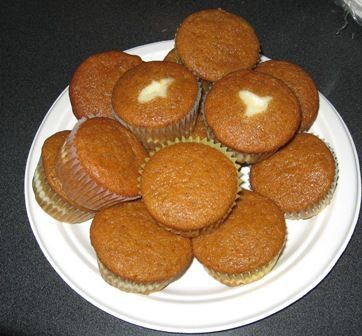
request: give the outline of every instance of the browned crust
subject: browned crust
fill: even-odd
[[[174,277],[183,273],[190,264],[193,258],[191,244],[189,239],[171,233],[161,228],[152,218],[145,207],[143,201],[134,201],[125,203],[100,211],[95,217],[92,222],[90,232],[91,243],[96,252],[98,259],[114,274],[126,280],[133,281],[137,283],[150,283],[163,281]]]
[[[278,60],[271,60],[258,64],[256,70],[273,76],[283,81],[291,89],[298,99],[301,107],[302,119],[300,127],[300,131],[308,130],[311,127],[317,116],[319,107],[319,97],[317,88],[312,78],[304,69],[297,65],[289,62]]]
[[[291,90],[281,81],[269,75],[253,71],[245,70],[240,70],[228,75],[219,81],[215,83],[207,95],[204,105],[204,114],[207,124],[218,141],[230,148],[238,152],[245,153],[262,153],[275,151],[289,141],[294,135],[299,128],[301,117],[300,107],[297,99]],[[272,99],[265,112],[249,117],[245,116],[245,105],[239,97],[239,90],[248,90],[259,96],[271,96]]]
[[[160,128],[175,123],[180,120],[193,110],[198,94],[199,89],[196,77],[182,65],[170,62],[158,61],[146,62],[130,70],[119,79],[114,88],[112,96],[112,102],[114,111],[118,117],[126,123],[137,127]],[[138,98],[139,92],[144,88],[150,84],[152,80],[158,81],[164,78],[173,78],[174,80],[168,89],[166,98],[162,98],[158,97],[146,103],[139,103]]]
[[[231,72],[240,69],[250,69],[255,66],[259,58],[259,54],[260,46],[258,38],[252,26],[244,19],[238,16],[220,9],[209,9],[194,13],[187,17],[180,26],[176,34],[175,45],[179,56],[183,64],[194,72],[198,76],[208,81],[214,82]]]
[[[243,190],[239,199],[231,214],[219,228],[211,232],[192,239],[194,255],[204,266],[214,271],[229,274],[238,274],[255,271],[266,265],[276,257],[282,250],[286,236],[286,226],[284,217],[282,212],[274,202],[254,192]]]
[[[192,143],[179,143],[168,146],[155,153],[145,165],[141,178],[140,190],[144,201],[152,216],[159,222],[166,226],[179,231],[197,230],[212,225],[223,218],[233,205],[238,191],[238,172],[233,162],[224,154],[216,149],[204,144],[191,142]]]
[[[89,57],[78,66],[72,77],[69,88],[69,95],[74,115],[78,118],[89,116],[100,116],[112,118],[113,114],[111,103],[111,93],[116,82],[123,74],[126,71],[143,62],[139,56],[131,55],[121,51],[107,51],[101,53],[95,54]]]
[[[252,189],[274,200],[285,213],[294,213],[308,208],[313,205],[317,204],[327,195],[334,181],[336,169],[336,163],[333,155],[325,143],[314,135],[305,133],[297,135],[287,146],[269,158],[256,164],[251,167],[250,176],[250,181]]]

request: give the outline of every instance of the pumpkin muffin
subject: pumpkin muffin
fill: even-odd
[[[201,92],[197,78],[188,70],[184,66],[172,62],[156,61],[151,61],[140,65],[128,71],[119,79],[114,88],[112,96],[112,102],[116,119],[133,132],[143,143],[146,148],[154,148],[156,144],[160,144],[164,143],[168,140],[173,140],[177,137],[188,136],[193,128],[196,120],[197,111]]]
[[[175,48],[174,48],[170,50],[164,58],[163,60],[165,61],[177,63],[181,63],[181,62],[178,56]]]
[[[281,81],[269,75],[249,70],[240,70],[228,75],[214,84],[212,88],[208,93],[203,105],[204,118],[208,129],[209,137],[215,139],[235,152],[238,162],[243,163],[253,163],[270,155],[291,140],[300,126],[301,116],[300,108],[297,98],[289,88]]]
[[[194,255],[198,260],[205,267],[209,274],[222,283],[229,286],[236,286],[249,283],[260,279],[272,269],[276,263],[283,249],[286,238],[286,223],[282,212],[274,202],[254,192],[243,190],[239,199],[235,207],[230,215],[221,226],[212,232],[200,236],[192,239]]]
[[[257,36],[251,25],[244,19],[238,16],[220,9],[207,9],[192,14],[183,21],[177,31],[175,39],[175,45],[178,57],[181,59],[182,63],[199,77],[210,82],[214,82],[220,79],[230,72],[241,69],[251,69],[255,66],[259,59],[260,44]]]
[[[318,214],[331,201],[336,185],[338,172],[337,169],[337,162],[333,153],[325,143],[313,134],[301,133],[296,136],[288,145],[269,158],[252,166],[250,173],[250,182],[252,189],[268,197],[276,202],[285,214],[286,218],[293,219],[307,219]]]
[[[72,77],[69,88],[69,94],[73,112],[77,119],[88,116],[100,116],[113,118],[113,112],[111,102],[111,96],[113,88],[117,80],[128,70],[143,62],[139,56],[131,55],[121,51],[107,51],[96,54],[89,57],[78,66]]]
[[[235,164],[234,160],[226,150],[205,139],[199,140],[188,138],[168,145],[156,151],[145,164],[141,173],[140,189],[142,197],[147,208],[156,221],[170,231],[189,237],[195,236],[212,229],[220,224],[231,211],[240,190],[239,186],[241,182],[238,171],[239,167]]]
[[[259,63],[256,70],[273,76],[283,81],[291,89],[298,99],[301,107],[302,119],[299,132],[307,131],[311,127],[317,116],[319,107],[319,98],[318,91],[314,82],[308,73],[299,66],[285,61],[275,60],[272,60],[261,63]]]
[[[142,200],[124,203],[102,210],[93,219],[90,230],[90,239],[97,256],[100,273],[106,282],[124,291],[137,293],[148,294],[162,289],[182,275],[190,265],[193,258],[192,252],[191,241],[187,238],[172,234],[159,226],[149,214]]]
[[[60,149],[70,132],[71,131],[62,131],[54,134],[46,139],[42,147],[41,156],[34,174],[32,185],[36,200],[41,208],[48,214],[56,220],[69,223],[78,223],[86,221],[94,216],[94,212],[84,208],[75,203],[67,197],[63,190],[62,186],[56,173],[56,159]]]
[[[139,198],[137,183],[140,165],[148,154],[133,134],[116,121],[105,117],[96,117],[91,119],[81,118],[69,135],[58,156],[57,165],[57,172],[65,193],[71,199],[78,204],[89,209],[96,210],[113,205],[119,202]]]

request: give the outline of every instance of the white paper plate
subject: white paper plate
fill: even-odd
[[[340,174],[337,188],[332,202],[319,216],[307,221],[288,221],[288,239],[285,250],[275,268],[264,278],[254,283],[236,288],[229,288],[222,285],[208,275],[200,264],[195,260],[185,275],[162,291],[147,296],[125,293],[108,285],[104,282],[99,274],[94,251],[91,247],[89,237],[90,222],[77,225],[64,224],[56,221],[43,212],[36,202],[31,187],[31,182],[36,165],[39,159],[42,145],[46,138],[58,131],[72,128],[76,121],[72,113],[66,88],[47,113],[34,139],[27,162],[25,177],[25,196],[28,215],[33,232],[41,249],[53,267],[69,286],[91,303],[103,310],[121,319],[141,326],[165,331],[186,332],[204,332],[217,331],[244,325],[259,320],[280,310],[297,300],[317,285],[329,272],[344,250],[352,234],[358,218],[361,196],[359,163],[353,141],[346,126],[337,112],[324,96],[320,94],[320,109],[318,118],[311,131],[325,139],[333,147],[339,162]],[[173,41],[165,41],[130,49],[129,53],[140,55],[145,60],[161,60],[173,46]]]

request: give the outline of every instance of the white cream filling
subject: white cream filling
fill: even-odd
[[[257,114],[262,113],[266,111],[270,102],[273,98],[270,96],[266,96],[262,97],[257,95],[250,91],[246,90],[240,90],[239,93],[239,97],[243,102],[246,106],[246,109],[245,114],[247,117],[251,117]]]
[[[138,102],[141,103],[146,103],[158,97],[165,98],[167,97],[167,92],[169,87],[175,79],[170,77],[168,78],[163,78],[158,81],[156,80],[152,80],[150,84],[143,88],[140,92],[138,96]]]

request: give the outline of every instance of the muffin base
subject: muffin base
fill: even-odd
[[[55,219],[62,222],[73,224],[84,222],[90,219],[94,216],[95,212],[80,209],[74,206],[68,202],[55,192],[51,187],[48,182],[46,177],[41,159],[40,159],[36,168],[32,182],[32,185],[35,197],[40,207],[48,214]]]
[[[160,291],[172,282],[176,280],[179,277],[174,277],[170,279],[164,281],[148,283],[143,284],[121,278],[113,273],[103,265],[97,257],[97,259],[100,273],[102,277],[108,284],[121,290],[126,292],[142,294],[149,294],[153,292]]]
[[[232,274],[215,271],[205,266],[204,267],[208,274],[218,281],[225,285],[232,287],[239,286],[239,285],[248,284],[258,280],[262,278],[271,271],[277,262],[284,248],[284,245],[279,253],[268,263],[257,269],[256,270],[244,272],[236,274]]]
[[[197,117],[198,107],[200,102],[201,96],[201,85],[198,81],[198,91],[193,108],[180,120],[164,127],[152,128],[142,127],[138,127],[127,123],[114,112],[115,119],[128,129],[143,143],[144,147],[148,150],[152,150],[168,141],[176,139],[177,137],[186,136],[190,135],[195,125]]]

